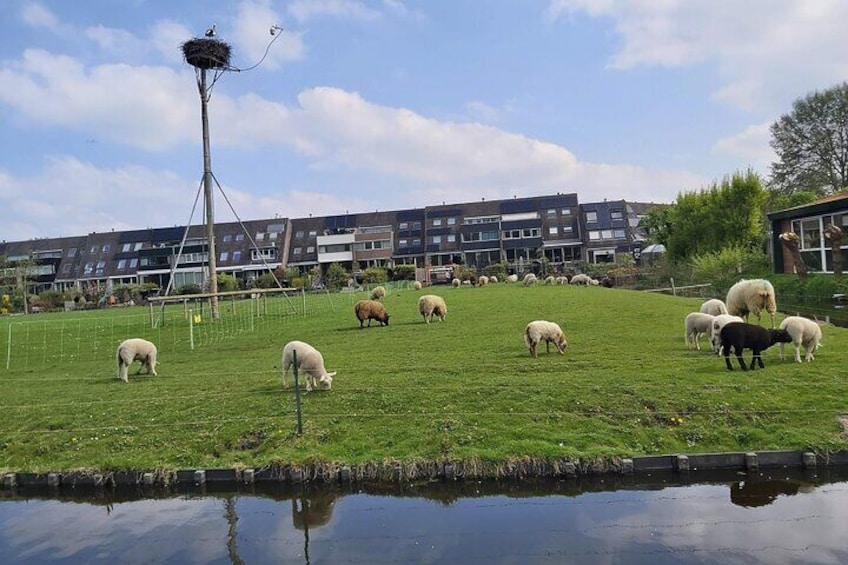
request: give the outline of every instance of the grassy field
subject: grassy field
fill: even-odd
[[[251,316],[250,327],[203,322],[195,328],[195,349],[190,349],[185,319],[153,330],[144,308],[0,318],[0,383],[0,470],[37,472],[79,470],[167,470],[200,468],[261,467],[278,463],[335,463],[467,461],[498,462],[516,458],[582,458],[775,449],[831,450],[848,448],[838,417],[848,413],[848,329],[824,327],[823,347],[811,365],[779,360],[777,346],[764,352],[765,371],[727,372],[723,359],[704,351],[686,349],[682,321],[702,300],[595,287],[525,287],[504,284],[478,288],[435,287],[428,291],[446,296],[449,312],[446,322],[425,325],[417,311],[417,297],[427,291],[393,290],[384,299],[392,324],[359,330],[351,304],[362,295],[319,295],[310,297],[309,315]],[[295,393],[281,385],[280,358],[283,345],[294,338],[311,343],[323,352],[328,370],[338,372],[332,391],[303,394],[303,435],[295,434]],[[152,338],[160,347],[159,377],[132,376],[128,385],[117,380],[113,351],[122,339],[135,336]],[[542,353],[532,360],[521,339],[525,324],[534,319],[549,319],[561,324],[570,344],[564,356]]]

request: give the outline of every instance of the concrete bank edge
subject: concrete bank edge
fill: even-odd
[[[0,489],[35,486],[60,487],[89,486],[202,486],[208,483],[237,483],[252,484],[262,482],[308,483],[395,482],[426,480],[457,480],[543,478],[564,478],[591,475],[617,474],[622,475],[670,471],[684,474],[720,470],[755,471],[767,468],[796,468],[812,470],[822,467],[848,465],[848,450],[823,454],[798,451],[761,451],[706,454],[645,456],[629,458],[602,458],[592,459],[518,458],[500,462],[469,461],[414,463],[391,462],[348,465],[329,463],[278,465],[263,468],[203,469],[146,472],[140,471],[94,472],[79,471],[42,473],[11,472],[3,474]]]

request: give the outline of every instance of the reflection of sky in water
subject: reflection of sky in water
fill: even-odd
[[[226,497],[181,497],[116,503],[111,506],[34,499],[0,502],[0,560],[4,563],[233,563],[308,562],[315,563],[540,563],[848,563],[848,482],[815,486],[739,482],[661,488],[657,490],[623,490],[585,493],[574,496],[531,494],[457,498],[447,505],[416,494],[403,497],[310,492],[309,498],[280,499],[242,494],[232,496],[232,520],[228,523]]]

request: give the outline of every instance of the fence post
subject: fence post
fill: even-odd
[[[11,355],[12,333],[12,328],[13,324],[10,323],[8,327],[9,328],[7,344],[7,356],[6,369],[9,370],[10,368]]]
[[[306,314],[306,303],[305,288],[302,288],[302,298],[303,314],[302,314],[305,318]]]
[[[675,297],[676,295],[676,290],[674,280],[673,276],[672,278],[671,276],[670,280],[672,291],[672,293]]]
[[[255,303],[256,299],[253,298],[253,294],[252,293],[249,300],[250,304],[250,329],[252,333],[254,330],[254,317]]]
[[[297,353],[294,349],[293,354],[292,366],[293,370],[296,404],[297,430],[298,436],[302,435],[302,421],[301,402],[299,386]]]
[[[194,322],[193,309],[189,309],[189,325],[190,349],[193,350],[194,348],[194,339],[193,330]]]

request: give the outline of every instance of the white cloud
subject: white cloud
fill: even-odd
[[[47,29],[54,33],[63,33],[63,27],[59,19],[47,8],[41,4],[36,2],[30,2],[23,5],[21,13],[21,17],[26,24],[32,27]]]
[[[245,68],[259,62],[271,69],[277,68],[284,62],[302,60],[305,55],[305,47],[303,43],[303,33],[287,29],[275,38],[270,33],[271,26],[284,24],[282,18],[271,6],[270,0],[243,0],[238,6],[238,12],[233,21],[233,35],[236,46],[236,52],[243,60],[233,61],[234,65]]]
[[[721,139],[713,145],[713,152],[718,154],[729,155],[742,159],[748,159],[748,165],[760,172],[766,172],[770,164],[778,159],[769,143],[771,138],[770,129],[770,123],[753,125],[735,135]]]
[[[848,37],[842,24],[848,17],[848,3],[837,0],[823,0],[816,2],[797,2],[793,0],[752,0],[741,3],[729,0],[664,0],[551,0],[546,13],[551,20],[568,19],[581,14],[596,18],[609,18],[624,42],[609,62],[614,69],[629,69],[641,66],[677,67],[707,62],[715,65],[723,85],[713,94],[717,100],[747,109],[774,113],[808,91],[828,86],[848,75],[848,60],[831,55],[848,51]]]
[[[475,100],[466,103],[466,111],[471,118],[486,123],[493,123],[498,121],[500,117],[500,111],[496,108],[484,102]]]

